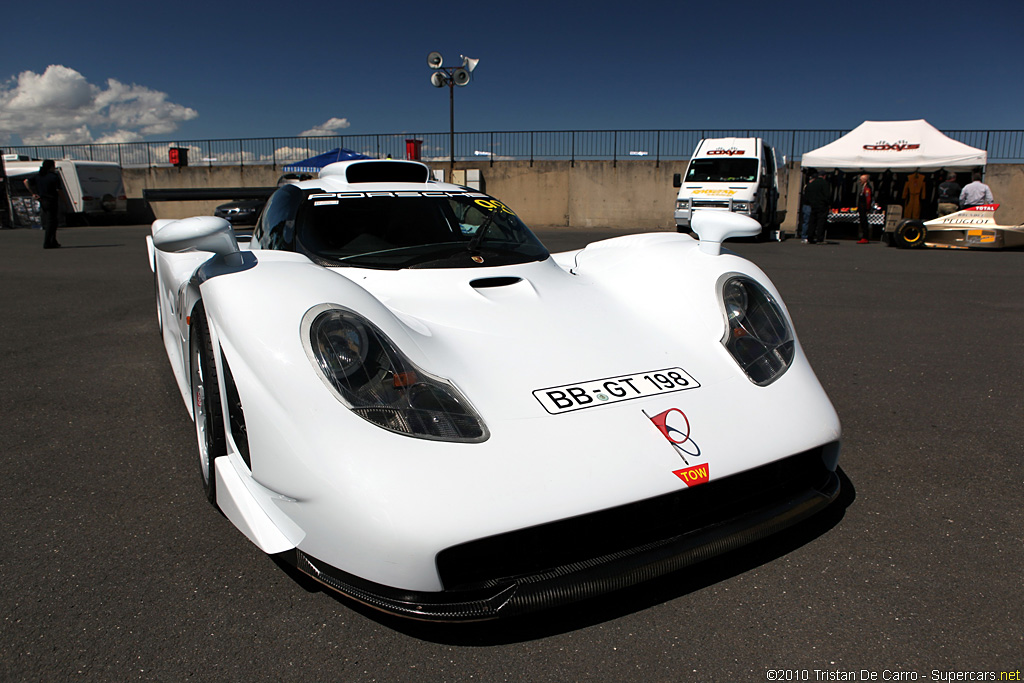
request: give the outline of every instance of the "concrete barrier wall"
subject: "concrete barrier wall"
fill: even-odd
[[[485,191],[505,201],[532,227],[574,226],[635,228],[641,230],[674,230],[673,210],[677,190],[672,185],[673,174],[685,172],[686,161],[630,160],[617,161],[534,161],[501,161],[457,164],[457,169],[478,168],[481,172]],[[275,185],[282,169],[270,166],[218,167],[191,166],[184,168],[125,169],[124,176],[129,198],[141,198],[143,189],[234,187],[270,187]],[[1003,224],[1024,224],[1024,164],[989,164],[985,178],[1001,207],[998,220]],[[790,232],[795,231],[801,175],[799,163],[792,163],[787,167],[788,175],[780,185],[780,207],[791,205],[783,228]],[[178,218],[212,213],[215,207],[229,198],[219,201],[191,202],[152,202],[151,207],[156,218]],[[439,162],[432,167],[447,169],[447,163]]]
[[[466,167],[480,169],[485,191],[505,201],[516,210],[527,224],[539,227],[575,226],[582,227],[618,227],[651,230],[674,230],[674,204],[677,191],[672,185],[672,174],[685,172],[686,162],[654,162],[628,160],[616,162],[606,161],[577,161],[574,166],[568,162],[546,161],[530,163],[517,161],[486,163]]]
[[[676,189],[672,187],[672,176],[685,170],[686,162],[651,162],[630,160],[614,163],[610,161],[579,161],[574,165],[559,161],[497,161],[493,164],[457,164],[457,169],[480,168],[485,191],[503,200],[516,210],[528,225],[537,226],[623,227],[650,230],[674,230],[673,212]],[[183,168],[125,169],[124,176],[129,197],[141,197],[144,189],[231,187],[266,187],[274,185],[281,172],[279,167],[263,166],[239,167],[213,167],[192,166]],[[156,218],[178,218],[212,213],[215,207],[230,198],[218,201],[186,202],[152,202],[151,207]],[[433,166],[447,170],[447,164],[440,163]]]
[[[988,164],[984,182],[990,186],[996,202],[1000,204],[1000,208],[998,212],[998,222],[1003,225],[1016,225],[1024,223],[1024,165],[1016,164]]]
[[[142,198],[143,190],[150,189],[264,187],[273,187],[281,174],[280,167],[257,165],[244,167],[232,166],[199,166],[179,167],[127,168],[122,171],[129,201]],[[151,202],[150,207],[155,218],[183,218],[198,215],[212,215],[215,208],[231,198],[215,201],[183,202]]]

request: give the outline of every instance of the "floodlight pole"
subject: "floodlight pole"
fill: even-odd
[[[454,83],[450,73],[447,82],[450,94],[450,154],[449,175],[447,182],[451,183],[454,182],[454,168],[455,164],[454,151]]]
[[[445,85],[449,88],[449,142],[450,154],[448,183],[453,181],[455,161],[454,146],[454,85],[465,86],[470,82],[472,72],[480,60],[462,56],[462,65],[457,67],[443,66],[443,59],[440,53],[433,52],[428,55],[428,64],[434,72],[431,78],[431,83],[436,87],[441,87]]]

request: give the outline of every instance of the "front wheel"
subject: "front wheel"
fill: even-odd
[[[216,458],[226,454],[223,417],[212,344],[204,311],[199,306],[192,314],[193,323],[190,334],[190,364],[192,405],[199,451],[199,462],[204,491],[209,502],[216,507],[216,482],[214,462]]]
[[[902,221],[897,225],[893,238],[896,245],[901,248],[916,248],[921,247],[924,243],[927,232],[927,228],[922,221],[910,219]]]

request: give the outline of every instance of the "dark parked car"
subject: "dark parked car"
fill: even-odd
[[[222,204],[215,209],[214,216],[225,219],[234,226],[244,226],[255,225],[267,199],[245,199]],[[313,178],[313,174],[307,173],[285,173],[277,181],[277,187],[287,184],[293,184]]]
[[[217,217],[223,218],[234,226],[243,225],[255,225],[265,203],[266,199],[248,199],[229,202],[221,205],[216,208],[214,214]]]

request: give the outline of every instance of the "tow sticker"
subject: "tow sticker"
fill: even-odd
[[[695,464],[702,456],[702,451],[692,437],[690,422],[684,412],[677,408],[672,408],[652,416],[643,411],[648,418],[669,442],[687,467],[672,472],[689,487],[709,482],[710,468],[708,463]]]
[[[704,464],[688,468],[673,471],[673,473],[681,479],[688,487],[697,485],[707,483],[709,479],[709,465]]]

